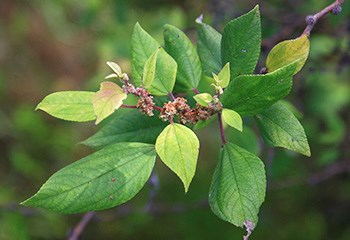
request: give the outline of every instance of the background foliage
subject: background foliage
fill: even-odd
[[[131,34],[136,21],[140,22],[145,29],[162,43],[163,24],[170,23],[185,31],[190,36],[195,37],[195,19],[203,12],[206,21],[221,31],[227,21],[251,9],[256,3],[260,4],[262,19],[263,51],[260,61],[265,62],[266,54],[277,42],[299,36],[303,30],[305,16],[322,8],[331,2],[324,0],[295,1],[281,0],[251,1],[235,0],[178,1],[172,0],[114,0],[104,1],[92,0],[82,1],[72,0],[43,1],[3,0],[0,9],[0,239],[63,239],[80,219],[79,215],[62,215],[36,209],[21,207],[17,204],[32,195],[50,175],[59,169],[92,152],[89,148],[76,144],[96,132],[97,128],[91,123],[82,124],[60,121],[34,109],[38,102],[49,93],[62,90],[97,90],[99,83],[110,71],[104,62],[111,60],[119,63],[127,72],[131,72],[129,49]],[[310,57],[301,73],[295,77],[293,93],[287,98],[296,105],[295,113],[299,116],[309,139],[312,153],[311,159],[282,149],[273,150],[263,145],[261,139],[255,137],[255,127],[242,133],[228,128],[228,139],[260,155],[267,167],[268,190],[266,200],[261,209],[259,224],[252,236],[257,239],[347,239],[350,233],[349,213],[350,209],[350,67],[350,5],[347,0],[340,16],[331,16],[319,22],[312,33]],[[211,179],[215,168],[220,142],[217,126],[213,125],[207,129],[198,131],[202,145],[195,178],[188,193],[184,196],[181,183],[162,164],[155,164],[160,181],[154,201],[146,201],[150,197],[150,188],[146,187],[129,203],[108,211],[99,212],[84,232],[84,239],[138,239],[213,239],[236,239],[242,237],[243,231],[220,220],[212,214],[206,202]]]

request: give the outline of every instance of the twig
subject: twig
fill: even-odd
[[[203,197],[203,198],[196,201],[183,203],[183,202],[174,203],[170,204],[166,203],[158,202],[150,209],[148,213],[154,217],[158,217],[165,214],[180,214],[185,212],[194,211],[197,209],[208,209],[209,205],[207,197]],[[140,208],[134,205],[129,204],[125,204],[118,207],[110,215],[106,214],[96,216],[96,221],[108,222],[112,221],[129,216],[135,213],[140,213],[140,214],[144,213],[144,208]]]
[[[310,34],[315,25],[319,19],[331,12],[334,14],[339,14],[341,11],[341,6],[344,2],[344,0],[336,0],[330,5],[313,15],[310,15],[306,17],[307,26],[306,27],[302,35],[305,35],[310,36]]]
[[[122,104],[121,107],[123,108],[127,108],[136,109],[137,107],[138,106],[130,105]]]
[[[197,88],[195,88],[191,90],[196,94],[200,94],[200,93]]]
[[[222,139],[222,145],[225,145],[227,143],[224,132],[223,124],[222,120],[222,116],[221,112],[218,112],[218,119],[220,131],[221,141]]]
[[[157,193],[157,191],[159,188],[159,181],[158,177],[155,172],[152,172],[152,174],[148,182],[149,186],[150,186],[150,190],[148,202],[147,202],[145,207],[144,210],[147,213],[149,213],[152,209],[154,205],[155,198]]]
[[[350,160],[344,160],[342,161],[338,161],[334,163],[329,165],[323,169],[317,172],[311,174],[306,177],[297,177],[289,178],[274,184],[271,184],[268,188],[268,190],[275,190],[284,189],[301,185],[306,184],[313,186],[321,183],[333,177],[343,173],[349,173],[350,171]]]
[[[162,111],[164,109],[160,107],[155,105],[156,106],[153,106],[154,109],[158,111]]]
[[[170,92],[168,95],[171,100],[174,101],[175,99],[175,95],[174,97],[173,93]]]
[[[89,212],[85,214],[84,214],[80,221],[74,228],[71,232],[68,237],[68,240],[78,240],[79,238],[79,237],[84,230],[87,224],[88,224],[95,214],[95,212]]]

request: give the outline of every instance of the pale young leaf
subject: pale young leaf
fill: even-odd
[[[223,108],[225,109],[222,110],[222,115],[223,121],[229,125],[230,126],[242,132],[243,128],[243,125],[241,116],[236,112],[232,110]]]
[[[196,100],[196,102],[199,104],[203,106],[204,106],[208,107],[209,105],[212,100],[212,96],[208,93],[200,93],[202,94],[198,94],[192,97]]]
[[[116,84],[115,83],[106,81],[101,83],[100,90],[96,92],[93,98],[93,106],[96,117],[96,124],[98,124],[99,123],[110,115],[117,109],[122,105],[124,99],[128,96],[124,93],[123,89]]]

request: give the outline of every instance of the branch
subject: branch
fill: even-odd
[[[84,214],[82,218],[79,223],[78,223],[70,233],[68,237],[68,240],[78,240],[79,238],[79,237],[84,230],[87,224],[88,224],[95,214],[95,212],[91,212]]]
[[[222,113],[220,112],[218,112],[218,119],[220,131],[221,141],[222,139],[222,145],[225,145],[227,142],[225,137],[223,125],[222,118]]]
[[[121,107],[122,108],[126,108],[137,109],[137,106],[131,105],[122,104]]]
[[[156,197],[157,191],[159,188],[159,181],[158,177],[155,172],[152,172],[152,174],[148,182],[149,186],[150,186],[150,190],[148,202],[147,202],[145,207],[144,210],[147,213],[149,213],[153,207],[154,206],[154,202]]]
[[[305,177],[296,177],[288,178],[282,181],[275,183],[274,183],[269,186],[268,185],[268,190],[277,190],[284,189],[301,185],[307,184],[311,186],[313,186],[319,184],[332,178],[335,176],[345,173],[350,173],[350,160],[344,160],[342,161],[338,161],[332,164],[331,164],[317,172],[312,173]]]
[[[331,12],[334,14],[338,14],[341,12],[342,8],[341,6],[344,2],[344,0],[337,0],[333,2],[333,3],[322,10],[313,15],[310,15],[306,17],[307,26],[306,27],[302,35],[306,35],[305,34],[309,37],[311,32],[318,20]]]

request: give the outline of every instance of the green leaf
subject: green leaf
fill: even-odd
[[[124,93],[123,89],[116,84],[115,83],[106,81],[107,82],[102,82],[100,85],[100,91],[96,92],[93,98],[93,106],[95,114],[97,118],[96,120],[96,124],[98,124],[99,123],[110,115],[117,109],[122,105],[124,99],[125,100],[128,94]]]
[[[47,96],[40,102],[36,108],[42,110],[55,117],[61,119],[71,121],[82,122],[91,121],[96,118],[94,112],[92,101],[93,101],[94,92],[76,91],[65,91],[53,93]]]
[[[293,75],[300,71],[307,59],[309,53],[309,49],[310,45],[307,35],[304,35],[296,39],[283,41],[278,44],[272,49],[268,55],[266,62],[266,66],[268,70],[268,72],[272,72],[296,61],[298,61],[298,66],[297,66]]]
[[[35,195],[22,203],[23,205],[43,208],[62,213],[79,213],[107,209],[121,204],[126,202],[135,196],[141,189],[148,179],[154,166],[156,154],[153,145],[141,143],[118,143],[109,146],[67,166],[51,176]]]
[[[191,90],[197,87],[201,78],[202,72],[201,63],[198,55],[195,48],[191,42],[188,38],[182,31],[175,27],[171,25],[165,25],[164,36],[165,48],[168,53],[174,58],[178,65],[178,70],[176,78],[175,89],[177,91],[186,91]]]
[[[159,96],[164,96],[173,91],[176,78],[177,64],[173,58],[162,48],[157,50],[156,57],[152,55],[149,60],[149,63],[147,60],[145,67],[146,72],[144,73],[144,77],[151,78],[153,77],[153,82],[149,79],[146,80],[147,86],[145,86],[152,95]],[[150,72],[154,71],[153,74]],[[144,82],[145,85],[145,79]]]
[[[264,166],[261,160],[255,155],[232,143],[226,143],[220,151],[219,162],[215,170],[210,189],[209,199],[209,203],[212,210],[218,217],[237,226],[242,227],[247,222],[253,222],[256,226],[258,219],[259,206],[264,202],[266,187],[266,180]]]
[[[193,130],[197,131],[202,129],[206,127],[212,123],[217,120],[217,116],[216,114],[212,116],[209,119],[205,120],[201,120],[196,123],[193,127]]]
[[[277,102],[277,103],[273,105],[260,114],[256,115],[256,120],[261,131],[264,140],[268,145],[276,147],[283,147],[300,153],[307,156],[311,155],[306,135],[302,126],[292,112],[282,103]]]
[[[254,115],[264,110],[287,95],[290,91],[292,86],[292,76],[299,62],[294,62],[294,63],[270,73],[263,75],[243,75],[234,79],[225,90],[221,98],[221,101],[224,107],[234,110],[242,116],[249,115]]]
[[[149,57],[144,66],[143,75],[143,85],[146,89],[150,87],[154,80],[156,68],[157,59],[159,51],[159,48]]]
[[[199,151],[199,141],[194,132],[185,126],[180,124],[175,123],[167,126],[162,132],[157,139],[155,146],[157,152],[161,160],[180,178],[184,185],[185,192],[187,192],[190,184],[195,173],[197,160]]]
[[[232,110],[224,108],[222,111],[222,117],[223,121],[229,125],[230,126],[242,132],[243,128],[243,124],[241,116],[236,112]]]
[[[230,63],[227,63],[221,70],[217,76],[220,81],[219,84],[220,87],[225,88],[229,85],[230,79]]]
[[[196,100],[196,102],[199,104],[203,106],[204,106],[208,107],[210,102],[212,101],[212,96],[208,93],[200,93],[202,94],[198,94],[192,97]]]
[[[231,79],[244,74],[251,74],[254,70],[258,61],[260,52],[261,44],[261,29],[260,14],[258,4],[255,8],[246,14],[239,17],[231,21],[225,26],[224,31],[222,37],[221,46],[222,62],[226,63],[227,62],[231,62]]]
[[[142,76],[145,64],[148,59],[160,46],[158,42],[153,38],[141,27],[139,23],[136,23],[133,32],[131,40],[131,59],[133,82],[135,85],[140,86],[142,83]]]
[[[86,140],[82,142],[85,145],[96,148],[104,147],[108,145],[120,142],[137,142],[150,143],[154,144],[158,136],[166,126],[166,123],[160,120],[158,116],[154,116],[150,117],[145,115],[140,114],[137,110],[133,109],[121,109],[111,116],[111,120],[104,126],[95,134]]]
[[[208,75],[206,76],[211,76],[212,72],[218,73],[222,67],[221,56],[221,49],[220,51],[221,43],[222,35],[209,25],[206,24],[197,19],[196,21],[197,33],[198,37],[197,38],[197,48],[198,54],[202,64],[203,74]]]
[[[233,143],[237,145],[254,154],[259,156],[260,152],[261,152],[261,148],[258,137],[257,136],[253,130],[248,126],[244,126],[244,131],[241,132],[233,128],[229,128],[225,129],[225,135],[228,141]]]

